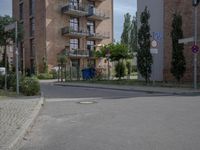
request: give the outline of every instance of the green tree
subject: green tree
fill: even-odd
[[[171,68],[171,72],[177,81],[180,82],[181,78],[183,77],[186,70],[186,64],[184,54],[183,55],[184,45],[182,44],[180,44],[179,45],[178,40],[183,38],[182,23],[182,16],[179,14],[175,13],[173,14],[172,29],[171,33],[172,43],[172,53]]]
[[[129,49],[131,53],[132,53],[136,52],[138,48],[137,43],[137,20],[135,16],[134,16],[132,20],[130,32]]]
[[[138,43],[139,47],[137,53],[137,65],[139,72],[144,79],[145,79],[146,83],[148,82],[151,75],[152,69],[151,71],[151,66],[153,62],[152,56],[150,52],[150,27],[149,22],[148,22],[150,18],[150,14],[146,6],[145,9],[141,14],[140,19],[141,24],[140,28],[138,32]]]
[[[128,47],[126,45],[118,43],[114,44],[110,44],[105,46],[101,48],[101,50],[96,52],[96,56],[99,57],[104,57],[105,59],[107,52],[108,54],[108,50],[110,53],[110,57],[109,57],[112,62],[117,62],[117,63],[116,67],[115,65],[116,77],[120,77],[118,78],[120,79],[125,76],[125,69],[124,60],[132,58],[132,54],[131,56],[128,50]]]
[[[2,63],[1,63],[4,67],[5,65],[6,51],[6,47],[12,44],[12,42],[15,42],[15,32],[13,30],[5,32],[4,30],[5,26],[10,24],[13,23],[14,23],[14,19],[9,16],[0,16],[0,46],[3,47],[4,50],[3,55]],[[18,39],[20,42],[23,38],[23,29],[21,25],[19,23],[18,28]]]
[[[123,31],[121,37],[121,43],[125,45],[129,48],[129,44],[130,38],[129,39],[130,34],[131,24],[131,15],[128,13],[127,12],[124,16],[124,20]]]

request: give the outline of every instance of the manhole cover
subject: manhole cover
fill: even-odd
[[[77,103],[81,104],[93,104],[98,102],[95,101],[81,101]]]

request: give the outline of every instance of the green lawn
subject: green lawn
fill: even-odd
[[[3,98],[7,97],[11,97],[16,96],[16,92],[13,92],[9,91],[5,92],[5,90],[0,89],[0,100]]]

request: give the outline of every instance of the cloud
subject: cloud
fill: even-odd
[[[125,14],[129,12],[132,16],[135,15],[135,14],[137,10],[137,3],[136,1],[138,0],[114,0],[114,37],[116,41],[120,41],[121,34],[123,29],[124,15]]]
[[[0,15],[10,15],[11,17],[12,13],[12,0],[0,0]]]

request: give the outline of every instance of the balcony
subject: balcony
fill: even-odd
[[[89,57],[89,51],[87,50],[70,50],[68,51],[68,55],[69,57],[73,57],[80,58],[81,57],[82,58],[87,57],[85,58]]]
[[[110,18],[108,14],[110,14],[105,12],[105,11],[94,8],[93,9],[92,7],[88,9],[88,16],[87,14],[88,19],[93,20],[104,21],[102,20],[109,19]]]
[[[89,0],[91,1],[102,2],[107,0]]]
[[[70,37],[78,37],[76,38],[86,37],[87,36],[87,32],[81,29],[75,30],[73,28],[69,27],[65,27],[61,29],[63,30],[61,31],[63,36]]]
[[[63,6],[61,10],[62,13],[65,14],[69,15],[82,17],[87,15],[88,13],[88,8],[85,6],[81,4],[77,5],[77,6],[69,4],[68,4],[64,6]]]
[[[87,38],[89,40],[100,40],[109,39],[110,38],[110,34],[108,33],[88,33]]]

